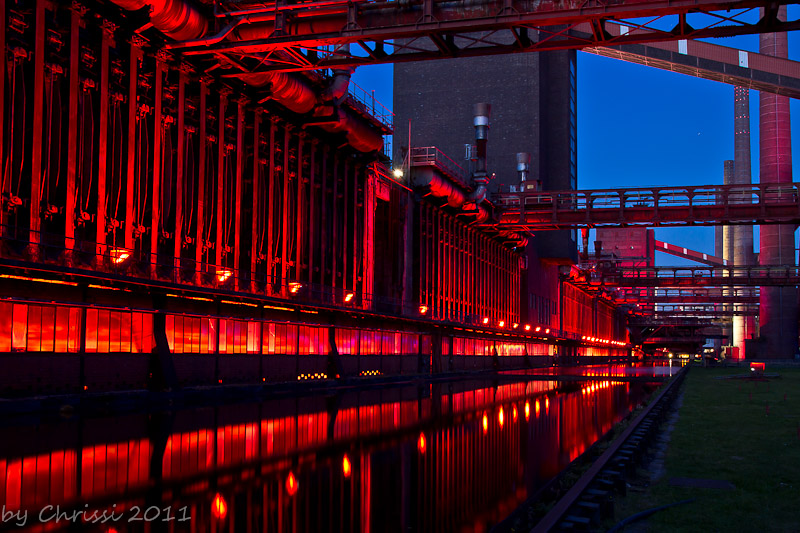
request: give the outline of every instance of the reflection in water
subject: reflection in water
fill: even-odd
[[[520,379],[516,382],[493,383],[479,380],[272,400],[261,403],[122,416],[105,419],[79,419],[0,429],[0,501],[8,518],[28,511],[26,530],[153,531],[457,531],[499,522],[639,403],[651,385],[592,380],[579,383]],[[103,511],[120,519],[94,524]],[[19,530],[11,519],[5,519],[0,527]],[[61,520],[41,521],[62,512]]]

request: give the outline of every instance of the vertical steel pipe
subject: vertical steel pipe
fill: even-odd
[[[288,236],[290,231],[289,202],[290,171],[289,166],[290,160],[289,155],[292,127],[288,123],[284,125],[283,169],[282,208],[281,239],[280,279],[281,285],[280,294],[285,297],[287,288],[287,282],[286,280],[289,269],[288,244]]]
[[[263,230],[262,223],[264,216],[262,212],[264,206],[260,205],[259,200],[261,193],[261,188],[263,185],[260,178],[261,158],[260,147],[260,133],[262,114],[262,108],[256,108],[253,120],[253,164],[252,187],[252,214],[251,235],[250,258],[250,290],[255,292],[257,287],[258,241]]]
[[[96,257],[101,257],[105,254],[107,208],[105,200],[106,194],[108,163],[108,126],[109,104],[109,49],[113,44],[113,38],[114,26],[110,23],[104,21],[103,26],[101,46],[100,75],[100,95],[99,128],[97,191],[96,232],[95,240],[97,244]]]
[[[181,252],[185,236],[183,219],[184,189],[184,180],[193,178],[184,174],[187,154],[185,153],[186,133],[185,117],[186,113],[186,84],[189,70],[187,65],[179,65],[177,115],[177,137],[175,206],[176,206],[173,245],[173,266],[174,278],[181,283]],[[187,224],[186,233],[190,229]]]
[[[162,54],[157,54],[156,59],[155,77],[154,116],[153,165],[152,172],[152,197],[150,239],[150,272],[151,278],[156,278],[158,259],[158,244],[161,233],[160,214],[160,199],[162,183],[161,171],[162,167],[162,145],[164,141],[163,112],[163,85],[166,68],[165,61],[166,57]],[[147,165],[145,161],[140,161],[140,165]],[[168,213],[169,206],[164,206]]]
[[[137,36],[133,36],[130,41],[129,70],[128,113],[127,157],[126,176],[125,201],[124,246],[129,250],[134,249],[134,221],[136,213],[134,211],[135,199],[134,192],[135,188],[136,160],[136,127],[138,108],[137,96],[139,63],[143,56],[142,47],[146,44],[144,40]],[[138,161],[139,165],[146,165],[146,161]]]
[[[237,135],[236,144],[236,169],[235,174],[234,211],[229,215],[234,217],[234,244],[233,248],[234,262],[233,267],[235,279],[234,280],[234,286],[235,290],[239,290],[243,288],[241,284],[240,253],[241,255],[242,211],[242,194],[244,155],[245,149],[244,145],[245,121],[245,106],[248,101],[244,98],[237,99],[237,107],[236,130]],[[251,221],[253,216],[251,213]]]
[[[231,91],[223,87],[218,90],[219,96],[219,112],[217,124],[218,128],[217,145],[216,201],[216,222],[215,241],[214,245],[215,249],[215,263],[216,269],[221,269],[223,265],[225,251],[223,246],[227,239],[223,236],[226,206],[225,188],[226,184],[226,143],[225,134],[227,101]]]
[[[277,120],[274,116],[270,116],[269,151],[270,149],[269,166],[267,178],[268,183],[267,216],[265,227],[267,234],[267,295],[272,295],[274,291],[274,278],[273,274],[276,260],[274,252],[273,240],[275,225],[275,197],[274,188],[276,177],[276,148]]]
[[[302,279],[303,245],[303,240],[304,236],[307,232],[304,212],[311,210],[304,207],[304,186],[305,178],[303,174],[303,167],[304,149],[307,135],[304,131],[300,131],[298,137],[296,186],[295,233],[295,258],[294,280],[299,281]]]
[[[80,87],[79,69],[80,61],[80,30],[85,9],[76,4],[71,7],[70,20],[69,71],[68,86],[67,173],[65,213],[65,247],[67,264],[71,264],[74,246],[76,211],[76,198],[78,194],[76,187],[78,125],[79,121],[78,110],[78,99]],[[3,88],[0,88],[0,107],[3,107],[2,92]],[[2,38],[0,38],[0,51],[5,49]],[[0,126],[2,123],[2,111],[0,111]],[[2,146],[2,133],[0,133],[0,146]],[[0,19],[4,18],[4,13],[0,13]],[[4,27],[0,32],[5,32]],[[4,7],[0,5],[0,11]]]

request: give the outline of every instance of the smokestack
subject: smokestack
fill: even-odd
[[[527,181],[528,176],[529,172],[529,166],[531,157],[529,153],[522,152],[516,154],[517,166],[517,170],[520,183],[522,184]]]
[[[734,184],[749,186],[751,182],[750,122],[749,105],[749,89],[736,86],[734,90],[735,162],[734,169]],[[733,240],[733,265],[738,266],[748,266],[753,264],[753,227],[746,225],[732,226]],[[754,327],[754,317],[734,316],[732,320],[732,344],[739,348],[739,359],[745,358],[745,339],[752,335]],[[743,195],[741,199],[734,197],[731,202],[739,201],[744,202],[749,201],[749,195]]]
[[[474,175],[474,180],[476,185],[486,185],[488,181],[486,166],[487,145],[489,129],[489,122],[491,109],[491,105],[487,103],[479,103],[474,105],[474,121],[477,157],[476,168]]]
[[[788,97],[760,92],[760,183],[792,183],[790,103]],[[760,287],[759,318],[761,336],[766,340],[764,356],[774,358],[792,358],[797,353],[798,321],[797,288],[792,287]],[[760,245],[759,262],[762,266],[795,265],[794,225],[761,225],[760,230]],[[784,58],[788,58],[788,42],[786,33],[760,34],[760,53]],[[776,19],[786,21],[786,6],[780,6]],[[765,15],[762,7],[761,16]]]

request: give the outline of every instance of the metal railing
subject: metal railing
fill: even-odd
[[[718,185],[587,190],[581,191],[540,191],[520,192],[502,191],[493,199],[502,211],[501,217],[509,223],[522,218],[517,224],[524,224],[532,228],[575,227],[587,225],[617,225],[621,223],[647,225],[688,222],[706,224],[762,221],[776,223],[800,220],[800,183],[764,183],[747,185]]]
[[[393,123],[394,113],[375,98],[374,90],[369,92],[360,87],[351,80],[348,89],[348,95],[353,105],[368,113],[386,127],[388,130],[393,131]]]
[[[411,151],[410,166],[433,166],[445,173],[450,177],[459,180],[462,184],[466,184],[467,178],[467,174],[465,170],[438,148],[433,145],[428,147],[413,147]]]

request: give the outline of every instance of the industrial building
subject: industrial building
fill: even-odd
[[[785,34],[797,21],[786,22],[785,7],[769,4],[758,24],[738,21],[733,10],[759,7],[749,0],[565,5],[525,0],[455,2],[124,0],[0,0],[0,40],[6,75],[0,86],[0,396],[4,417],[0,429],[0,530],[32,509],[31,531],[138,531],[138,524],[96,525],[86,516],[45,525],[40,512],[58,504],[66,512],[114,508],[128,518],[143,510],[146,531],[330,531],[485,530],[509,516],[632,411],[671,373],[671,367],[630,365],[645,353],[699,353],[710,338],[730,358],[792,358],[797,350],[798,269],[790,242],[800,218],[800,190],[791,181],[788,97],[800,97],[800,71],[786,56]],[[577,165],[577,49],[735,84],[735,161],[725,163],[724,185],[581,190]],[[655,239],[654,226],[707,225],[719,228],[714,255]],[[358,66],[395,62],[394,105],[386,107],[350,79]],[[750,183],[748,90],[761,90],[761,182]],[[693,39],[762,32],[762,54],[733,50]],[[625,20],[646,17],[678,19],[670,34],[645,22],[632,29]],[[673,254],[703,266],[658,267],[655,253]],[[752,256],[753,225],[761,225],[759,256]]]
[[[192,385],[255,383],[519,367],[590,356],[606,359],[629,356],[624,318],[611,303],[559,279],[553,268],[536,298],[519,298],[519,287],[527,282],[525,236],[479,224],[490,205],[479,175],[450,176],[434,163],[427,170],[465,197],[481,196],[468,216],[392,179],[382,152],[383,136],[392,133],[392,114],[349,82],[350,69],[306,73],[252,72],[251,60],[182,55],[174,43],[210,36],[208,12],[183,3],[178,16],[165,6],[125,1],[77,6],[37,1],[23,9],[10,1],[5,3],[2,43],[9,51],[8,82],[3,88],[2,314],[0,341],[4,367],[2,390],[8,395],[139,389],[170,389]],[[570,297],[558,298],[555,286]]]
[[[581,201],[577,187],[575,50],[408,63],[398,54],[394,114],[349,80],[355,65],[380,56],[381,40],[367,56],[351,55],[347,44],[309,50],[304,68],[295,52],[260,45],[283,19],[261,5],[242,11],[234,4],[216,6],[129,0],[71,5],[43,1],[4,4],[2,12],[8,76],[0,94],[3,150],[0,349],[5,367],[1,389],[10,395],[301,381],[510,368],[628,358],[653,339],[651,319],[660,313],[656,289],[640,291],[639,309],[612,277],[653,263],[652,236],[599,228],[591,258],[586,227],[674,222],[732,224],[723,241],[747,239],[740,224],[785,221],[762,230],[761,265],[792,266],[795,260],[768,243],[789,241],[797,195],[794,188],[751,195],[762,206],[755,216],[740,191],[724,189],[711,193],[717,204],[741,204],[741,212],[659,211],[656,190],[621,198],[636,203],[621,219],[605,220],[602,201]],[[789,270],[781,281],[769,280],[761,291],[761,341],[752,340],[754,353],[793,356],[797,308]],[[785,157],[768,156],[788,147],[786,97],[762,91],[762,131],[775,131],[762,139],[762,183],[791,181]],[[614,239],[639,243],[644,264],[614,252],[609,263],[603,256]],[[465,64],[484,73],[452,91],[446,81]],[[734,317],[730,340],[737,345],[754,332],[754,322]],[[692,325],[686,350],[699,350],[703,320]],[[781,55],[781,37],[763,36],[763,52]],[[291,15],[292,35],[305,39],[315,31]],[[348,12],[345,5],[306,15],[336,19]],[[723,250],[719,255],[746,269],[752,259]],[[737,162],[734,184],[748,184],[746,164]],[[646,57],[651,49],[629,45],[620,52]],[[384,155],[384,136],[394,133],[394,153]],[[737,117],[737,145],[746,143],[744,122]],[[700,43],[691,57],[720,54]],[[395,54],[409,53],[409,39],[395,41]],[[514,82],[494,84],[510,68]],[[419,48],[420,59],[435,52],[431,44]],[[781,83],[758,85],[781,93]],[[580,259],[577,247],[581,227],[584,241]],[[323,69],[340,55],[348,60]],[[648,283],[664,281],[654,270]],[[705,61],[706,75],[719,67]]]

